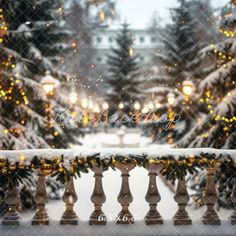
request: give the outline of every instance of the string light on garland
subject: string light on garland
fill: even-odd
[[[31,161],[25,162],[28,158],[23,153],[15,160],[8,161],[8,158],[0,157],[0,180],[2,185],[6,185],[10,182],[16,185],[24,179],[28,177],[31,172],[40,169],[45,176],[57,177],[57,181],[64,183],[72,177],[80,177],[80,172],[88,173],[90,169],[96,166],[102,167],[104,171],[109,169],[110,166],[114,170],[118,163],[127,164],[133,163],[135,166],[144,167],[147,163],[154,164],[161,164],[163,167],[160,173],[168,179],[173,181],[182,178],[188,174],[192,174],[197,173],[199,169],[206,168],[210,166],[219,167],[221,163],[227,161],[228,164],[236,168],[236,162],[232,163],[233,161],[230,156],[226,157],[221,154],[203,153],[196,155],[191,154],[187,156],[180,156],[177,158],[171,155],[165,155],[161,157],[153,157],[149,159],[146,154],[140,155],[130,155],[126,156],[116,155],[104,158],[100,158],[100,154],[98,153],[85,157],[81,157],[77,156],[69,160],[65,160],[63,155],[54,157],[49,159],[45,159],[35,156]]]

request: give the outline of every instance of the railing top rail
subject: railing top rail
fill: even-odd
[[[19,160],[19,156],[23,155],[29,160],[36,156],[42,158],[51,159],[63,155],[65,159],[71,159],[77,157],[85,158],[97,154],[101,159],[108,158],[115,156],[130,156],[128,157],[136,156],[150,158],[161,158],[167,156],[172,156],[177,159],[179,157],[183,156],[187,157],[191,155],[195,156],[199,156],[205,153],[209,154],[209,155],[213,154],[217,157],[224,156],[229,156],[236,161],[236,150],[224,149],[202,148],[187,148],[183,149],[165,148],[151,147],[153,148],[86,148],[81,147],[74,149],[41,149],[19,150],[4,150],[0,151],[0,158],[8,158],[12,160],[14,159]]]

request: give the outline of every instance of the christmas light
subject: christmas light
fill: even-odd
[[[119,103],[119,108],[122,109],[124,108],[124,104],[123,103]]]
[[[140,105],[137,101],[134,105],[134,109],[137,110],[139,110],[141,106]]]
[[[105,110],[107,110],[109,107],[108,102],[107,104],[106,102],[102,104],[102,108]]]
[[[187,80],[183,82],[182,87],[182,88],[184,95],[189,96],[191,96],[193,91],[193,83],[190,81]]]
[[[168,93],[167,96],[167,100],[170,105],[174,105],[175,101],[175,94],[171,93]]]

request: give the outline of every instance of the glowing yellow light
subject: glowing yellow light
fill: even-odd
[[[19,157],[19,160],[22,162],[26,160],[28,158],[23,154],[22,153]]]
[[[133,48],[129,48],[129,55],[131,58],[134,54],[134,49]]]
[[[120,109],[123,109],[124,108],[124,104],[121,102],[122,103],[118,103],[120,104],[118,105]]]
[[[139,110],[141,106],[140,105],[137,101],[134,105],[134,109],[137,110]]]
[[[107,104],[106,102],[102,104],[102,108],[105,110],[107,110],[109,107],[108,102]]]
[[[102,9],[99,13],[99,18],[100,22],[104,22],[104,21],[106,17],[105,13]]]
[[[85,108],[83,109],[87,108],[88,104],[88,100],[85,98],[83,98],[82,101],[82,108]]]
[[[167,96],[167,100],[170,105],[174,105],[175,101],[175,95],[173,93],[169,93]]]

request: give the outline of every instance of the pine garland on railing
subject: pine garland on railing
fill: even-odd
[[[227,165],[230,167],[234,166],[234,175],[236,172],[236,161],[229,155],[218,154],[203,152],[197,155],[190,154],[186,157],[183,155],[179,155],[177,159],[175,155],[162,155],[155,157],[150,157],[146,154],[140,155],[135,154],[125,155],[117,154],[102,158],[99,152],[92,155],[84,156],[83,157],[76,155],[72,158],[65,158],[63,154],[51,158],[35,156],[28,162],[22,161],[11,161],[10,158],[0,157],[0,182],[2,186],[6,186],[8,184],[17,184],[23,181],[23,179],[28,177],[31,172],[35,170],[41,170],[44,175],[49,176],[56,177],[58,181],[64,183],[69,180],[71,176],[75,177],[80,177],[82,173],[88,173],[93,166],[97,166],[102,167],[104,171],[108,170],[110,166],[114,171],[117,162],[128,163],[134,163],[136,166],[143,167],[148,163],[158,163],[162,165],[162,170],[159,172],[169,180],[174,181],[177,179],[181,179],[188,174],[192,175],[200,170],[209,166],[216,166]]]

